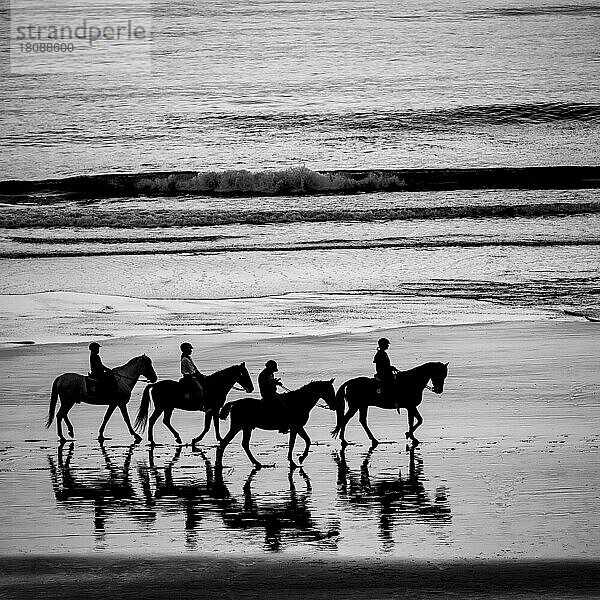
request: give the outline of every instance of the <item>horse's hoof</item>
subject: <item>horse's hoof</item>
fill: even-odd
[[[372,449],[376,448],[379,444],[379,441],[375,439],[373,439],[371,445],[371,449]]]
[[[302,464],[306,459],[307,455],[299,455],[298,458],[299,463]]]
[[[412,434],[409,432],[405,432],[405,437],[406,439],[410,439],[412,438]]]
[[[413,446],[419,445],[421,443],[417,438],[414,437],[412,438]]]
[[[344,449],[350,444],[345,440],[342,440],[341,443],[341,448]]]
[[[138,444],[142,442],[142,438],[141,436],[136,434],[134,437],[134,444]]]
[[[263,465],[261,463],[257,462],[254,463],[254,467],[257,471],[258,470],[262,469]]]
[[[175,438],[175,440],[176,444],[181,445],[182,445],[182,440],[179,438]]]
[[[299,465],[298,465],[292,461],[290,461],[290,470],[294,470],[299,468]]]

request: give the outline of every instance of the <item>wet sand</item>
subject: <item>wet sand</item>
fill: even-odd
[[[263,598],[266,593],[279,598],[298,598],[319,599],[332,598],[369,599],[458,597],[463,598],[598,598],[600,582],[599,561],[509,561],[451,562],[441,563],[338,559],[306,559],[301,561],[277,558],[173,558],[133,559],[129,557],[109,558],[40,557],[33,559],[7,559],[1,566],[2,579],[0,593],[12,598],[49,598],[82,597],[91,599],[111,597],[122,598]]]
[[[439,597],[440,593],[471,597],[594,597],[598,587],[600,487],[599,324],[572,321],[405,328],[376,333],[266,339],[247,336],[191,336],[197,364],[208,372],[245,358],[254,379],[266,358],[277,358],[285,385],[295,388],[311,379],[337,377],[336,385],[354,375],[370,373],[374,339],[384,334],[392,340],[391,356],[396,365],[408,368],[429,360],[450,361],[448,381],[441,397],[426,392],[422,408],[421,446],[411,451],[405,443],[406,416],[376,409],[369,414],[370,427],[382,443],[372,452],[361,426],[354,420],[346,433],[351,444],[343,454],[330,435],[335,415],[316,408],[307,428],[314,443],[303,470],[289,474],[286,463],[286,437],[257,431],[251,444],[259,460],[274,466],[254,473],[236,438],[226,452],[222,472],[216,469],[214,435],[210,432],[200,452],[177,447],[161,421],[154,432],[161,445],[152,452],[143,444],[133,447],[120,416],[115,415],[106,429],[110,438],[102,448],[95,440],[103,408],[78,406],[71,412],[77,440],[57,449],[55,429],[43,429],[52,378],[64,371],[84,372],[88,364],[85,344],[37,345],[0,350],[1,393],[0,458],[0,545],[4,574],[1,592],[8,597],[86,595],[97,598],[110,580],[111,594],[158,597],[157,585],[172,584],[174,598],[184,591],[202,597],[220,592],[233,597],[253,597],[283,588],[287,597],[331,597],[336,589],[341,597]],[[104,361],[114,366],[143,351],[150,355],[161,378],[177,376],[179,337],[158,339],[132,338],[104,342]],[[173,423],[187,441],[201,430],[200,416],[175,412]],[[143,386],[134,391],[130,413],[135,414]]]

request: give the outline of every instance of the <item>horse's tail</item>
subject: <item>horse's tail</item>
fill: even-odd
[[[219,419],[224,420],[228,418],[230,414],[232,408],[235,403],[236,402],[229,402],[224,405],[221,409],[219,413]]]
[[[55,411],[57,403],[59,397],[58,388],[58,383],[60,376],[54,380],[52,387],[49,409],[48,417],[45,426],[47,428],[49,428],[54,418]]]
[[[350,382],[348,381],[341,385],[336,394],[336,424],[335,428],[331,432],[332,437],[337,437],[340,431],[342,424],[345,410],[346,388]]]
[[[148,418],[149,407],[151,398],[150,391],[154,384],[150,384],[145,387],[143,393],[141,403],[137,414],[134,426],[135,430],[144,431],[146,427]]]

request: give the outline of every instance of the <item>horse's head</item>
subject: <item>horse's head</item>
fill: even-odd
[[[431,380],[433,388],[434,393],[439,394],[443,393],[445,379],[448,373],[448,363],[436,362],[438,363],[433,363],[434,368],[434,372],[431,376]]]
[[[153,366],[152,361],[149,357],[144,354],[140,358],[139,356],[140,362],[141,374],[148,379],[151,383],[155,383],[158,378]]]
[[[318,386],[318,390],[319,398],[323,399],[326,403],[328,408],[331,410],[336,410],[336,403],[335,390],[333,385],[335,378],[331,378],[333,379],[323,381],[313,382]]]
[[[236,375],[236,383],[243,387],[247,393],[252,393],[254,390],[254,386],[251,378],[246,366],[245,362],[243,362],[238,365],[238,371]]]

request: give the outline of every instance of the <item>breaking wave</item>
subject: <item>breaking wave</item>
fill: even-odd
[[[40,204],[76,200],[112,197],[119,198],[146,196],[176,196],[189,194],[215,197],[308,195],[387,191],[419,191],[473,189],[567,189],[600,187],[600,166],[576,166],[453,169],[346,169],[315,171],[303,166],[277,171],[257,171],[237,170],[197,172],[193,171],[117,174],[82,175],[68,178],[33,181],[0,181],[0,199],[5,203],[13,204],[26,203]]]

